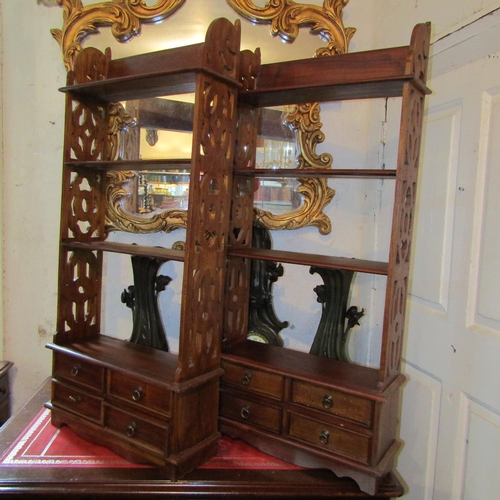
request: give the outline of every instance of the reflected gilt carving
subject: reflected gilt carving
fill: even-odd
[[[63,28],[51,30],[52,35],[61,47],[64,62],[67,70],[72,70],[75,57],[81,49],[81,42],[90,34],[98,33],[98,28],[109,26],[114,37],[121,42],[125,42],[140,34],[141,28],[141,23],[149,23],[158,22],[172,15],[186,0],[159,0],[153,5],[147,5],[144,0],[114,0],[110,2],[100,2],[84,6],[81,0],[58,0],[58,4],[64,9],[63,18]]]
[[[130,195],[130,191],[126,189],[125,185],[137,176],[136,172],[128,171],[109,171],[107,174],[106,197],[107,202],[106,225],[106,230],[119,230],[127,232],[144,234],[163,231],[167,233],[177,229],[186,227],[187,219],[187,213],[184,209],[172,210],[167,210],[145,216],[134,215],[126,209],[126,200]]]
[[[131,127],[136,126],[136,120],[125,108],[122,103],[109,103],[108,108],[108,160],[116,160],[120,154],[120,149],[123,145],[119,137]]]

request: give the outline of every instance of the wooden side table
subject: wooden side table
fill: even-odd
[[[10,417],[11,412],[10,399],[9,369],[14,365],[9,361],[0,361],[0,426],[4,425],[4,424]]]

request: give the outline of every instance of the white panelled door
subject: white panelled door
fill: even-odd
[[[401,437],[406,442],[396,467],[408,486],[407,500],[500,500],[500,15],[497,11],[433,45],[429,86],[434,93],[428,98],[422,150],[418,206],[413,247],[413,261],[407,317],[404,370],[410,379],[404,390],[401,418]]]

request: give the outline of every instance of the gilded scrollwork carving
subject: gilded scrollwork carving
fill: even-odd
[[[278,229],[287,230],[296,229],[307,226],[316,226],[321,234],[328,234],[332,228],[330,219],[323,212],[324,207],[330,203],[335,193],[333,189],[326,187],[324,179],[298,178],[299,184],[296,190],[302,197],[302,204],[297,210],[281,215],[276,215],[269,211],[258,209],[254,209],[256,219],[269,229]]]
[[[342,11],[349,0],[325,0],[322,7],[315,5],[297,3],[292,0],[270,0],[263,6],[256,6],[252,0],[226,0],[229,4],[242,16],[257,24],[271,24],[271,32],[273,36],[278,36],[287,42],[293,42],[298,35],[300,27],[310,27],[312,34],[318,35],[328,42],[328,46],[318,50],[316,55],[329,55],[347,52],[349,42],[356,30],[351,27],[345,29],[342,19]]]
[[[328,153],[317,154],[316,150],[316,146],[325,140],[325,134],[321,131],[322,125],[320,121],[320,105],[317,103],[305,103],[307,104],[296,105],[287,115],[285,120],[289,125],[297,134],[297,142],[298,148],[296,160],[299,168],[331,168],[333,160],[332,156]]]
[[[124,42],[139,34],[141,29],[141,23],[147,23],[158,22],[171,15],[183,4],[185,0],[159,0],[153,5],[147,5],[144,0],[114,0],[106,2],[100,2],[83,6],[82,0],[58,0],[59,5],[63,8],[63,28],[51,30],[52,35],[61,47],[64,62],[67,70],[71,70],[75,56],[81,49],[81,41],[91,34],[97,33],[99,27],[110,26],[113,35],[119,42]]]
[[[295,229],[306,226],[313,225],[317,227],[321,234],[328,234],[331,230],[331,223],[328,217],[323,213],[323,209],[330,203],[335,193],[333,189],[327,186],[327,179],[309,178],[298,178],[300,184],[297,188],[297,192],[302,196],[302,203],[298,209],[281,215],[276,215],[269,211],[255,209],[257,219],[269,229]],[[306,169],[323,168],[331,168],[333,157],[328,153],[317,154],[315,146],[324,141],[325,136],[321,129],[322,125],[320,121],[320,107],[318,103],[306,103],[308,104],[296,105],[287,115],[285,120],[297,135],[297,143],[298,149],[296,159],[299,168]]]

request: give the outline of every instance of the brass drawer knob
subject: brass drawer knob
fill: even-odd
[[[75,377],[78,375],[79,371],[79,367],[75,365],[75,367],[74,365],[71,370],[71,374],[74,378]]]
[[[333,399],[331,395],[325,395],[322,402],[322,406],[326,409],[328,409],[332,408],[333,404]]]
[[[143,389],[140,387],[136,387],[138,388],[133,389],[132,393],[132,397],[133,401],[137,402],[138,401],[142,398],[143,393]]]
[[[136,427],[137,427],[135,422],[132,422],[126,429],[126,435],[129,437],[134,437],[136,432]]]
[[[250,416],[250,407],[248,406],[243,406],[240,413],[242,418],[244,419],[248,419]]]
[[[72,403],[77,404],[81,402],[81,397],[79,395],[75,396],[71,395],[70,394],[69,399]]]
[[[247,373],[246,372],[242,378],[242,381],[241,381],[244,386],[248,386],[249,385],[252,378],[252,374],[248,372]]]
[[[319,437],[319,441],[324,445],[327,445],[329,442],[329,438],[330,436],[329,431],[325,430],[324,430],[320,433]]]

